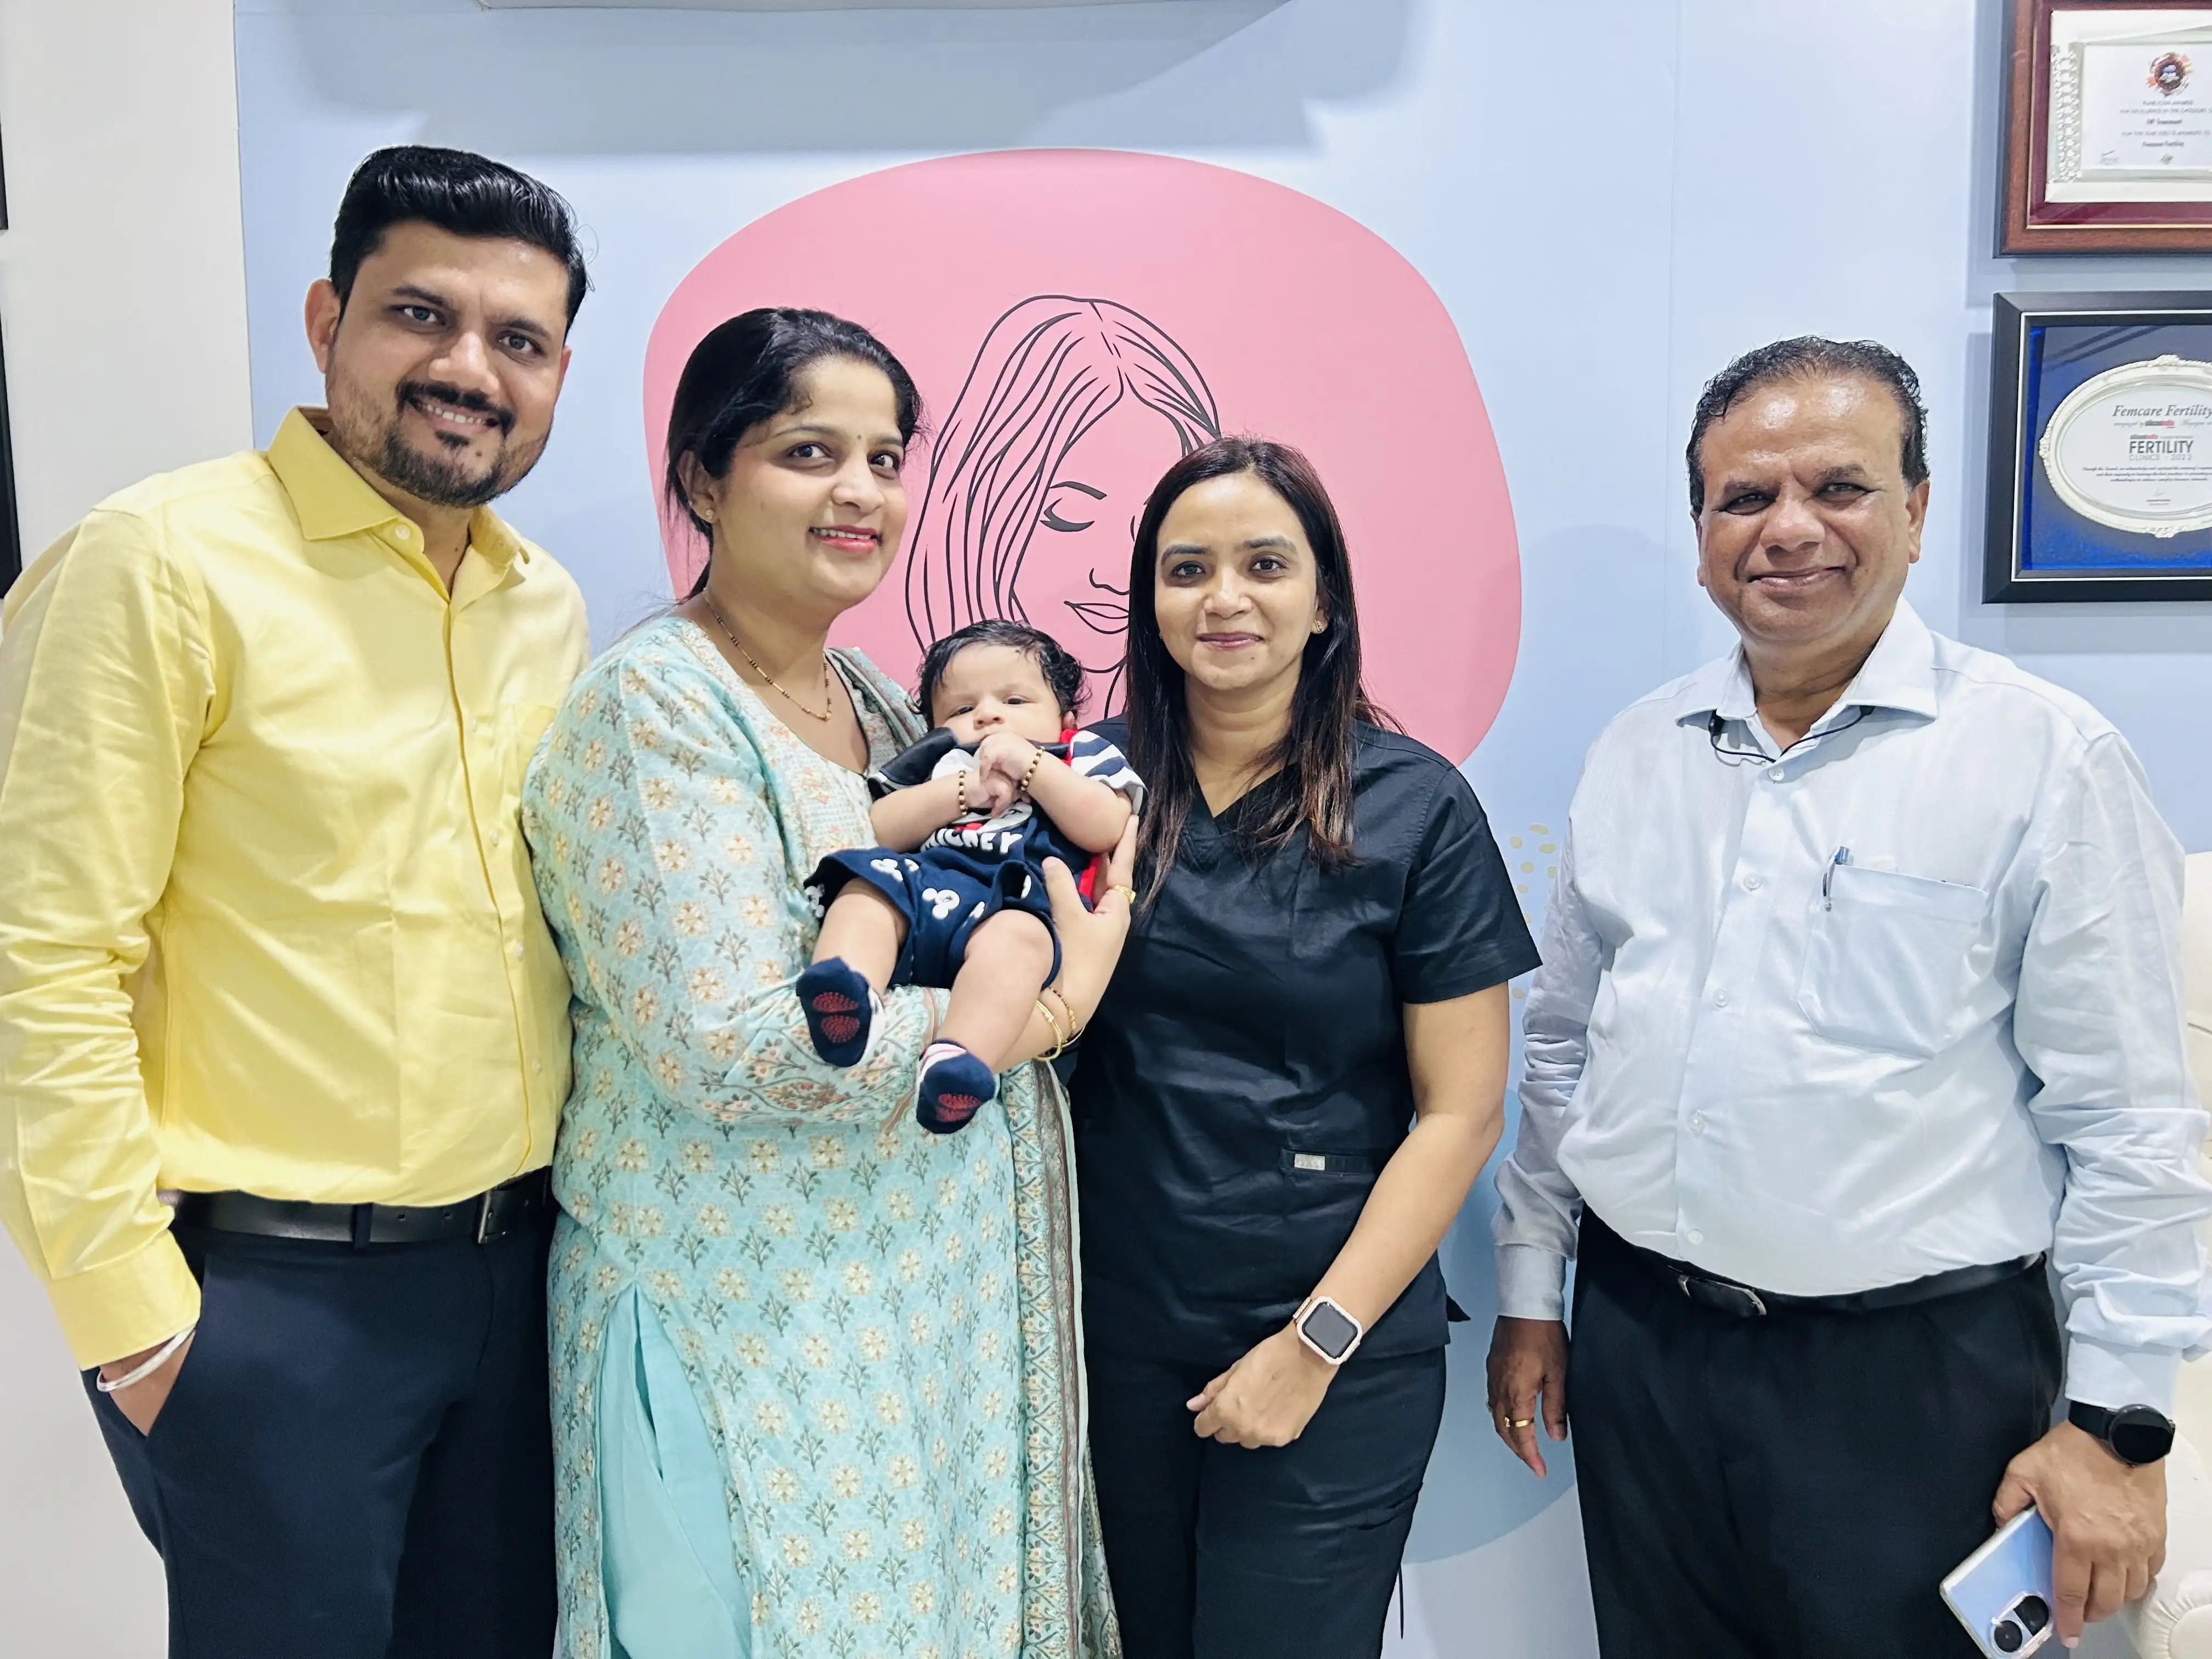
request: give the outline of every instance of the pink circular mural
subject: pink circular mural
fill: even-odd
[[[1161,156],[1113,151],[1024,150],[960,156],[890,168],[817,191],[745,226],[686,276],[658,317],[647,355],[644,413],[657,492],[674,386],[695,343],[727,317],[764,304],[817,307],[866,324],[907,364],[922,389],[928,432],[910,460],[908,544],[881,590],[843,619],[836,636],[909,681],[927,640],[983,616],[1020,617],[1055,635],[1093,672],[1094,702],[1116,702],[1131,536],[1147,489],[1181,453],[1224,430],[1276,438],[1306,450],[1336,500],[1352,551],[1370,689],[1413,733],[1456,760],[1472,752],[1494,717],[1511,675],[1520,626],[1517,548],[1502,466],[1468,361],[1443,305],[1401,255],[1355,221],[1297,191],[1226,168]],[[663,514],[663,537],[675,591],[687,592],[706,551],[690,526]]]

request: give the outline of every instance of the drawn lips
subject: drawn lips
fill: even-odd
[[[1103,601],[1066,601],[1067,607],[1094,631],[1108,635],[1126,634],[1127,626],[1127,608],[1126,603],[1118,604]]]

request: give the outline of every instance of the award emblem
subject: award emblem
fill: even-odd
[[[2105,528],[2163,539],[2212,527],[2212,363],[2168,355],[2109,369],[2083,382],[2058,404],[2036,448],[2053,492],[2072,511]]]
[[[2187,82],[2191,70],[2190,59],[2178,52],[2169,52],[2157,58],[2151,65],[2146,84],[2163,94],[2170,96],[2182,88]]]

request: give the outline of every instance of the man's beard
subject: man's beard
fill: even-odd
[[[389,485],[426,503],[447,508],[471,509],[484,505],[518,484],[534,465],[544,444],[520,453],[504,441],[514,425],[514,412],[482,394],[438,383],[409,380],[398,386],[391,414],[380,421],[368,412],[365,399],[332,396],[331,415],[333,435],[343,453],[368,466]],[[491,417],[503,441],[498,452],[479,471],[463,449],[429,454],[410,445],[401,433],[400,420],[404,409],[420,397]]]

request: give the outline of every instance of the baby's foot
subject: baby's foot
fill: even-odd
[[[816,1051],[827,1064],[845,1067],[859,1063],[866,1054],[872,1032],[872,1017],[881,1005],[866,978],[839,957],[829,957],[811,965],[799,978],[796,985]]]
[[[933,1133],[950,1134],[963,1127],[979,1109],[996,1097],[996,1076],[975,1055],[955,1043],[939,1042],[930,1044],[923,1054],[920,1069],[917,1118],[923,1127]]]

